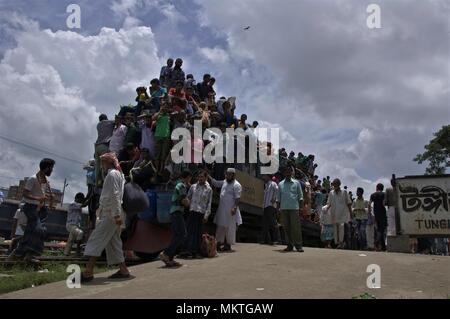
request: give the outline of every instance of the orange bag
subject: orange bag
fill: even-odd
[[[217,242],[214,236],[205,233],[202,235],[201,252],[204,257],[212,258],[217,256]]]

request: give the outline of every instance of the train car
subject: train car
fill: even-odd
[[[49,208],[48,215],[44,221],[46,227],[48,236],[47,237],[48,240],[66,240],[68,236],[68,233],[66,229],[67,209],[59,205],[55,208]],[[8,239],[10,238],[13,219],[15,213],[19,207],[20,201],[7,199],[2,203],[0,205],[0,236]],[[85,213],[82,216],[82,225],[87,225],[87,221],[88,217]]]
[[[148,260],[156,258],[160,252],[169,245],[171,235],[170,231],[169,208],[170,210],[172,192],[160,187],[146,191],[149,198],[150,207],[147,211],[142,212],[127,222],[127,228],[122,237],[124,242],[124,249],[134,251],[138,257]],[[237,229],[237,242],[259,242],[260,238],[263,207],[264,181],[240,170],[236,170],[236,178],[242,185],[241,203],[240,207],[243,223]],[[66,240],[68,236],[66,228],[67,210],[61,207],[49,210],[45,224],[47,228],[48,240]],[[10,238],[13,217],[19,205],[18,201],[7,200],[0,205],[0,235],[5,238]],[[308,220],[302,220],[302,232],[305,246],[320,246],[320,226]],[[212,213],[204,230],[214,235],[215,226],[212,222],[219,202],[219,192],[215,190],[212,205]],[[82,224],[87,227],[87,215],[83,214]]]
[[[168,219],[172,193],[169,191],[156,189],[147,192],[150,203],[150,208],[145,212],[138,214],[128,231],[127,237],[124,245],[124,249],[134,251],[140,258],[151,259],[156,258],[162,250],[169,245],[170,239],[170,225]],[[260,238],[263,207],[264,182],[260,179],[252,176],[242,171],[236,170],[236,179],[242,184],[242,190],[240,208],[243,224],[238,227],[237,234],[237,242],[259,242]],[[302,220],[302,233],[305,246],[313,246],[317,247],[321,245],[320,236],[320,226],[308,220]],[[205,231],[214,234],[215,227],[213,223],[214,216],[219,200],[219,192],[215,191],[212,206],[212,213],[209,218],[209,222],[205,225]]]

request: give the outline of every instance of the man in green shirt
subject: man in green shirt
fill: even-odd
[[[303,206],[303,194],[300,182],[292,178],[293,172],[292,167],[288,166],[283,169],[285,179],[278,184],[278,197],[277,199],[278,207],[281,211],[281,218],[287,244],[287,247],[284,251],[288,252],[293,251],[294,246],[298,252],[303,252],[302,243],[303,245],[302,239],[300,215],[300,212]]]
[[[165,263],[167,267],[178,267],[182,265],[174,260],[177,251],[184,242],[187,236],[186,227],[184,219],[184,210],[188,207],[190,203],[187,197],[188,192],[192,175],[190,171],[183,171],[180,180],[178,181],[172,196],[172,204],[170,209],[171,231],[171,241],[169,247],[160,255],[160,259]]]
[[[163,105],[158,113],[153,116],[153,119],[156,123],[154,138],[155,138],[155,142],[156,158],[155,162],[158,173],[162,173],[164,169],[164,164],[168,154],[170,150],[171,136],[170,121],[170,117],[169,110],[167,105]]]

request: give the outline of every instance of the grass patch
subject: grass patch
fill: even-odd
[[[38,269],[32,266],[20,265],[15,265],[11,267],[0,266],[0,274],[9,275],[9,277],[0,277],[0,294],[2,294],[19,290],[38,286],[54,282],[65,280],[70,274],[66,270],[68,263],[47,263]],[[94,272],[104,272],[108,270],[108,268],[104,266],[102,267],[96,267]],[[45,270],[46,268],[49,272],[37,272],[40,270]],[[83,271],[85,267],[81,265],[81,270]]]
[[[358,296],[353,296],[352,299],[375,299],[377,298],[373,295],[366,292]]]

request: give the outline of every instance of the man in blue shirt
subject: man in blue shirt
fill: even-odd
[[[283,169],[285,179],[279,183],[278,188],[278,200],[277,198],[278,207],[281,211],[281,218],[287,244],[287,247],[284,251],[288,252],[293,251],[294,246],[298,252],[303,252],[302,243],[303,245],[302,239],[300,215],[300,211],[303,206],[303,194],[300,182],[292,178],[293,171],[291,166],[288,166]]]
[[[172,198],[172,205],[170,210],[171,230],[171,241],[169,247],[165,249],[165,251],[160,254],[160,259],[165,263],[167,267],[178,267],[182,265],[175,261],[174,258],[178,250],[184,242],[187,236],[184,215],[185,208],[189,207],[190,203],[189,199],[187,197],[188,192],[192,175],[189,171],[183,171],[180,179],[177,183]]]

